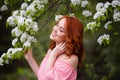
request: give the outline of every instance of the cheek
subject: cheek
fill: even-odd
[[[65,41],[66,38],[65,37],[67,36],[63,35],[59,35],[59,39],[62,41]]]

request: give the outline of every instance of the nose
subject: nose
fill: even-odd
[[[56,26],[55,25],[53,29],[55,33],[56,32],[58,31],[58,27]]]

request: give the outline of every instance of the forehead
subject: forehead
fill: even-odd
[[[61,19],[58,23],[60,24],[58,25],[63,25],[64,26],[66,22],[66,18]]]

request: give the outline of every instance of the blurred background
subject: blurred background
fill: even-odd
[[[96,41],[97,41],[97,38],[100,34],[105,32],[105,30],[101,29],[94,34],[93,34],[89,31],[85,31],[84,34],[84,41],[85,55],[82,66],[80,70],[78,70],[78,80],[120,80],[120,35],[116,36],[112,36],[112,42],[108,45],[104,46],[100,46]],[[44,56],[45,55],[49,45],[49,37],[51,30],[51,29],[55,22],[55,15],[60,14],[64,14],[64,15],[73,10],[70,8],[69,3],[70,5],[70,0],[48,0],[51,7],[42,14],[37,17],[39,18],[36,18],[36,23],[37,21],[40,29],[38,34],[36,35],[37,37],[38,42],[37,43],[33,45],[33,54],[37,62],[40,64],[41,61]],[[22,58],[18,60],[18,59],[13,61],[8,64],[3,65],[5,66],[0,66],[0,80],[37,80],[36,76],[33,73],[31,69],[26,61],[23,56]],[[12,42],[11,29],[13,29],[9,27],[8,29],[6,26],[6,21],[9,16],[11,16],[12,11],[19,9],[24,0],[9,0],[8,9],[4,11],[0,11],[0,15],[2,16],[2,19],[0,19],[0,55],[7,51],[8,48],[12,47],[11,42]],[[84,23],[84,27],[86,23],[87,22],[93,19],[91,18],[87,18],[87,19],[82,16],[81,15],[80,9],[78,8],[79,9],[75,9],[74,12],[80,20],[80,21]],[[89,1],[92,5],[89,8],[93,9],[93,14],[95,11],[95,7],[96,3],[100,2],[104,2],[108,1],[110,2],[113,0],[91,0]],[[113,31],[118,31],[120,34],[120,24],[118,21],[118,23],[114,25],[114,30],[109,32],[110,35]],[[0,7],[4,4],[4,0],[0,0]]]

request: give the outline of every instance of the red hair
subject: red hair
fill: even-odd
[[[65,29],[66,27],[66,50],[65,54],[70,57],[72,54],[77,55],[79,60],[78,68],[79,67],[80,67],[82,60],[83,54],[84,54],[83,39],[83,24],[80,22],[79,21],[77,18],[68,16],[63,16],[59,21],[64,18],[66,18]],[[53,41],[51,41],[49,48],[52,49],[55,47],[55,42]]]

